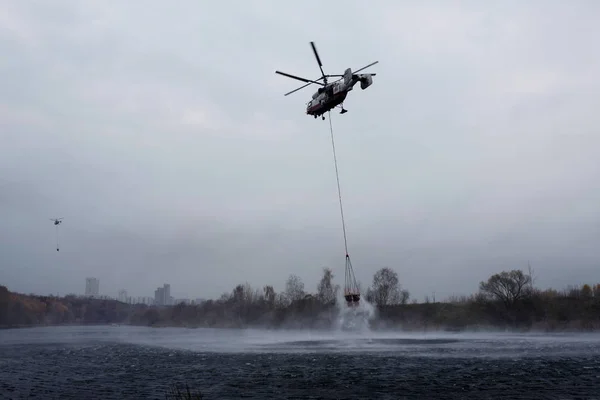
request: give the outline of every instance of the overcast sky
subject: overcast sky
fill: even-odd
[[[358,280],[366,287],[377,269],[389,266],[397,271],[402,285],[420,300],[435,290],[437,298],[475,292],[480,281],[501,270],[534,266],[540,287],[599,282],[600,202],[600,49],[600,4],[596,1],[315,1],[204,1],[18,1],[0,0],[0,283],[20,292],[83,293],[87,276],[99,277],[101,293],[114,296],[123,287],[133,296],[152,296],[155,288],[167,281],[175,297],[217,297],[238,283],[271,284],[281,290],[289,274],[298,274],[313,292],[324,266],[332,267],[338,283],[343,285],[344,251],[328,122],[304,114],[314,86],[284,98],[283,94],[302,84],[274,73],[276,69],[313,79],[321,75],[308,42],[315,41],[327,74],[339,74],[379,60],[373,85],[363,92],[357,85],[346,101],[347,114],[332,113],[351,257]],[[64,217],[58,253],[52,217]]]

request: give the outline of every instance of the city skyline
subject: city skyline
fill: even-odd
[[[157,305],[161,306],[166,305],[173,305],[176,300],[171,294],[170,289],[170,284],[164,283],[162,287],[155,289],[153,296],[129,296],[127,289],[121,288],[116,290],[117,294],[114,296],[108,293],[101,293],[99,287],[100,279],[96,277],[87,277],[85,280],[85,285],[84,296],[89,297],[98,297],[115,299],[125,303],[131,303],[133,302],[151,305]],[[189,298],[180,298],[179,300],[185,301]]]
[[[100,279],[95,277],[87,277],[85,283],[85,287],[83,296],[107,299],[113,299],[124,303],[133,304],[141,304],[163,306],[170,306],[181,303],[190,304],[197,304],[205,299],[202,297],[175,297],[171,295],[170,284],[164,283],[162,287],[156,288],[153,296],[130,296],[127,289],[122,288],[117,290],[116,296],[113,296],[109,293],[103,293],[99,291],[99,287]]]

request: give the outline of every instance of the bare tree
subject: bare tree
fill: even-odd
[[[285,293],[276,293],[275,298],[275,308],[281,309],[286,307],[290,305],[290,301]]]
[[[537,279],[534,274],[535,274],[535,272],[528,260],[528,275],[530,279],[529,284],[529,289],[532,294],[533,294],[535,281]]]
[[[531,277],[525,274],[520,270],[513,270],[508,272],[504,271],[489,278],[487,282],[480,282],[480,291],[484,294],[491,296],[503,302],[507,308],[512,307],[516,302],[524,297],[526,289],[530,283]]]
[[[263,289],[265,301],[271,306],[275,305],[276,294],[274,288],[270,285],[265,285]]]
[[[401,290],[400,295],[400,304],[404,305],[407,304],[410,297],[410,294],[408,290],[404,289],[405,290]]]
[[[335,304],[338,291],[339,291],[339,285],[334,285],[332,281],[333,281],[333,275],[332,270],[328,268],[323,268],[323,276],[317,287],[317,298],[324,304]]]
[[[217,301],[224,303],[228,302],[232,299],[232,295],[229,293],[223,293]]]
[[[250,284],[246,282],[246,283],[242,284],[238,284],[233,290],[232,297],[235,303],[244,304],[251,304],[256,301],[260,298],[260,291],[253,289]]]
[[[245,296],[244,291],[244,285],[242,284],[238,284],[233,290],[232,297],[233,301],[238,304],[243,302]]]
[[[243,284],[238,284],[234,289],[230,297],[230,298],[236,309],[240,312],[247,312],[241,310],[247,310],[250,306],[259,302],[265,298],[259,289],[255,289],[247,282]]]
[[[386,267],[381,269],[374,274],[372,288],[369,288],[367,295],[368,300],[375,302],[378,306],[398,303],[400,299],[400,287],[397,273],[389,268]]]
[[[289,300],[291,302],[303,299],[305,294],[304,289],[304,284],[301,279],[298,275],[291,274],[288,279],[286,283],[286,296]]]

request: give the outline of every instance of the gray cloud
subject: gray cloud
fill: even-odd
[[[123,286],[133,295],[151,295],[154,287],[169,281],[175,296],[213,297],[246,280],[256,285],[271,283],[281,288],[290,272],[301,276],[309,289],[316,286],[322,266],[332,266],[341,283],[344,259],[328,124],[303,115],[311,89],[283,97],[296,83],[273,73],[277,69],[315,79],[320,74],[307,42],[315,39],[328,74],[378,61],[376,83],[366,91],[355,90],[346,101],[347,115],[333,115],[350,248],[357,276],[366,287],[376,268],[394,266],[405,286],[420,298],[434,290],[438,296],[476,291],[478,281],[501,269],[534,265],[542,287],[594,281],[598,255],[595,245],[600,219],[596,208],[600,198],[597,125],[600,55],[595,46],[599,5],[592,1],[566,2],[424,2],[305,2],[302,8],[266,1],[203,5],[189,0],[170,5],[159,2],[0,2],[0,198],[0,277],[12,289],[27,292],[82,292],[85,276],[99,276],[103,293],[114,295]],[[53,215],[66,217],[61,229],[61,252],[54,251]]]

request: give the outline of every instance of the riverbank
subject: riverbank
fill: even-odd
[[[264,294],[245,285],[238,285],[231,294],[222,296],[219,300],[209,300],[196,304],[187,305],[182,303],[172,306],[151,306],[140,304],[126,304],[115,300],[90,298],[72,295],[63,297],[27,295],[8,291],[6,287],[0,285],[0,327],[5,329],[37,326],[92,325],[104,325],[117,324],[153,327],[299,329],[324,330],[338,329],[342,316],[339,310],[346,307],[344,302],[339,307],[336,298],[308,294],[290,301],[285,299],[285,294],[275,294],[271,287],[265,287]],[[484,331],[587,332],[600,331],[600,291],[584,286],[581,290],[576,288],[563,291],[528,289],[519,297],[509,302],[480,293],[467,297],[440,302],[431,302],[395,304],[382,304],[373,306],[367,322],[371,330],[392,330],[410,332],[429,331]],[[357,321],[360,325],[366,321]]]

